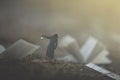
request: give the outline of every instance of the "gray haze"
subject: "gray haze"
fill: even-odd
[[[21,38],[22,38],[33,43],[43,45],[42,49],[46,49],[47,43],[49,41],[45,40],[41,41],[40,38],[40,34],[43,33],[47,35],[51,35],[55,33],[58,33],[60,38],[63,36],[68,34],[74,36],[78,41],[80,46],[81,45],[82,45],[89,35],[91,35],[95,37],[99,40],[103,42],[111,53],[110,57],[116,60],[120,60],[120,40],[119,42],[120,36],[120,27],[119,29],[120,23],[120,13],[119,8],[120,8],[119,4],[120,0],[1,0],[0,3],[0,44],[2,44],[6,47],[10,46],[12,43]],[[114,63],[119,65],[120,63],[118,62],[114,62]]]

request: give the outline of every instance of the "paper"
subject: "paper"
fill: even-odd
[[[29,55],[30,55],[36,51],[40,46],[34,45],[28,42],[21,39],[22,40],[19,40],[16,42],[5,51],[5,53],[7,57],[7,58],[14,59],[21,59]]]

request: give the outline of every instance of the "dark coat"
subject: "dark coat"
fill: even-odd
[[[45,38],[50,39],[50,42],[48,46],[46,56],[52,58],[54,57],[54,51],[57,47],[58,40],[58,36],[56,35],[55,35],[48,37],[49,36],[44,36]]]

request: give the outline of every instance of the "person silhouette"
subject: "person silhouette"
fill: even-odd
[[[47,46],[46,58],[50,60],[54,58],[54,52],[57,47],[58,41],[58,34],[55,34],[51,36],[47,36],[42,34],[41,37],[46,38],[50,40],[48,47]]]

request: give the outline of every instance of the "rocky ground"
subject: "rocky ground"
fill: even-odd
[[[110,78],[95,71],[91,69],[84,66],[84,64],[77,64],[61,62],[57,62],[53,63],[49,62],[43,62],[43,60],[33,62],[31,61],[14,61],[0,60],[0,80],[114,80]]]

